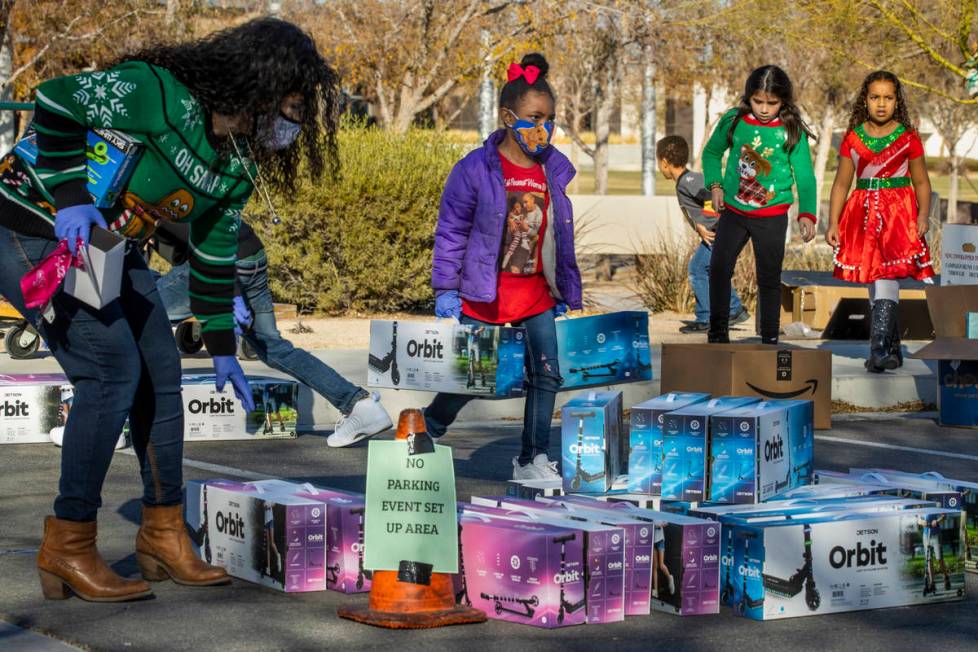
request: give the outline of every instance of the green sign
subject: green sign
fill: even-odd
[[[453,459],[450,446],[435,445],[432,453],[409,455],[407,440],[370,441],[368,452],[365,528],[365,569],[398,571],[401,561],[431,564],[434,572],[456,573],[458,552],[457,515]]]

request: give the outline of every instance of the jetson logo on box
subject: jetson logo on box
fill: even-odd
[[[188,410],[193,414],[209,414],[234,415],[234,401],[225,397],[213,398],[206,400],[192,399],[188,404]]]
[[[18,400],[11,401],[5,400],[0,406],[0,415],[6,418],[29,417],[29,406],[26,402]]]

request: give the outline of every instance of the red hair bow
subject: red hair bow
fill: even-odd
[[[539,67],[532,65],[527,65],[525,68],[517,63],[511,63],[507,72],[508,81],[511,82],[522,76],[531,85],[535,83],[539,76],[541,71]]]

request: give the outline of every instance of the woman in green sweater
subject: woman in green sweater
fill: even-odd
[[[136,242],[150,235],[159,221],[173,220],[190,223],[191,305],[214,363],[219,392],[228,380],[247,411],[255,408],[250,389],[235,356],[234,279],[240,212],[250,197],[256,175],[277,188],[294,188],[300,157],[314,177],[336,165],[335,131],[336,77],[309,36],[287,21],[261,18],[188,44],[155,47],[131,56],[107,70],[55,78],[38,86],[33,126],[37,133],[37,158],[8,153],[0,165],[0,292],[37,326],[75,388],[74,404],[65,428],[60,484],[53,515],[46,518],[37,566],[46,598],[65,598],[71,593],[91,601],[120,601],[146,596],[152,591],[146,581],[119,577],[102,559],[95,546],[101,489],[120,432],[127,417],[144,484],[142,524],[136,537],[136,558],[144,580],[171,579],[185,585],[207,585],[228,582],[225,570],[204,564],[193,552],[182,519],[183,412],[181,398],[181,366],[164,307]],[[60,291],[51,300],[53,319],[42,318],[37,308],[27,308],[19,280],[65,241],[73,254],[86,244],[95,225],[129,237],[119,298],[97,310]],[[112,207],[97,209],[88,190],[87,158],[100,156],[98,150],[86,152],[87,132],[97,128],[114,130],[140,143],[142,151],[122,195]]]
[[[776,66],[768,65],[754,70],[748,77],[740,104],[723,116],[705,147],[702,158],[705,184],[711,189],[713,206],[722,212],[717,227],[710,267],[710,296],[711,314],[708,342],[729,343],[729,311],[731,281],[738,256],[748,240],[752,241],[755,257],[759,305],[757,311],[762,342],[778,343],[780,311],[780,278],[783,262],[788,209],[795,200],[792,187],[797,187],[799,210],[798,218],[803,240],[808,243],[814,236],[817,194],[808,141],[811,135],[794,102],[792,84],[785,72]],[[723,155],[729,149],[725,171],[721,172]]]

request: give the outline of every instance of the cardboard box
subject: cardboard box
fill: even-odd
[[[556,323],[560,372],[564,380],[561,390],[652,380],[652,371],[649,344],[649,317],[647,312],[623,311],[599,315],[567,319],[558,319]]]
[[[97,309],[101,309],[117,298],[120,294],[126,245],[125,239],[109,231],[97,226],[92,226],[89,243],[82,251],[82,255],[86,269],[83,270],[73,266],[68,268],[63,283],[64,292]]]
[[[930,482],[940,487],[947,487],[960,493],[962,497],[962,508],[965,516],[966,552],[965,567],[968,571],[978,573],[978,483],[948,478],[937,472],[928,472],[920,474],[916,474],[886,469],[850,469],[850,473],[880,472],[889,477],[900,478],[909,477],[921,482]]]
[[[733,566],[741,577],[732,583],[743,591],[734,613],[758,620],[765,620],[956,600],[965,598],[960,512],[935,508],[871,513],[855,513],[752,524],[731,523],[734,552]]]
[[[61,389],[68,379],[62,374],[12,374],[0,376],[0,444],[43,443],[51,443],[51,431],[56,428],[63,427]]]
[[[797,401],[769,402],[765,401],[711,416],[710,463],[708,501],[724,503],[755,503],[768,500],[785,491],[800,486],[811,484],[813,468],[813,407],[811,401]]]
[[[298,384],[293,380],[265,377],[249,377],[248,381],[252,390],[255,407],[254,411],[246,413],[234,394],[231,384],[227,383],[223,392],[218,392],[214,385],[214,376],[210,374],[184,375],[182,379],[182,397],[184,408],[184,441],[204,441],[245,440],[295,437],[298,414],[297,406]]]
[[[941,271],[941,285],[978,285],[978,225],[956,224],[944,224],[942,231]]]
[[[524,393],[525,329],[500,326],[469,326],[447,321],[439,322],[422,322],[371,320],[367,381],[368,386],[441,392],[501,398],[521,397]]]
[[[705,393],[679,393],[665,394],[633,406],[630,413],[628,473],[629,480],[628,489],[630,493],[661,495],[663,448],[663,421],[665,413],[707,400],[710,395]]]
[[[623,471],[623,453],[622,392],[607,392],[589,391],[576,396],[561,408],[562,472],[564,492],[604,493],[612,489],[615,481]]]
[[[832,384],[831,355],[830,351],[757,344],[667,344],[662,345],[662,373],[661,386],[663,392],[705,392],[714,395],[756,396],[762,399],[807,399],[815,402],[814,421],[817,429],[831,429],[831,388]]]
[[[800,321],[815,330],[823,331],[822,338],[843,339],[864,339],[868,336],[869,324],[868,290],[866,286],[851,283],[835,278],[831,272],[784,270],[781,276],[781,326]],[[921,333],[927,333],[922,337],[929,337],[932,327],[927,319],[926,309],[923,305],[925,299],[923,283],[912,279],[901,279],[899,294],[900,325],[904,339],[921,339]],[[862,319],[853,319],[856,315],[864,315]],[[854,324],[857,330],[851,330]]]
[[[96,207],[107,208],[114,205],[138,162],[143,146],[139,141],[122,132],[109,129],[96,129],[87,131],[86,153],[87,157],[87,189]],[[32,164],[36,163],[38,153],[36,139],[36,132],[30,131],[16,145],[14,151],[24,160]]]
[[[209,563],[222,567],[232,576],[285,592],[321,591],[326,589],[326,509],[321,501],[274,492],[264,492],[261,488],[242,483],[219,481],[187,481],[186,519],[190,536],[199,555]]]
[[[463,514],[460,520],[460,541],[464,562],[465,591],[472,606],[483,611],[491,618],[545,628],[554,628],[585,623],[584,559],[583,544],[578,531],[549,524],[492,518],[478,514]]]
[[[667,512],[643,509],[624,502],[612,503],[569,497],[576,504],[591,509],[603,510],[607,513],[619,513],[654,525],[651,604],[653,609],[683,616],[717,613],[719,609],[719,575],[721,526],[713,521]]]
[[[486,505],[492,500],[476,500],[483,504],[459,503],[460,513],[474,513],[523,522],[537,522],[575,530],[583,544],[583,575],[585,586],[585,623],[590,624],[600,624],[625,620],[625,538],[623,529],[572,517],[568,515],[543,508],[532,509],[520,508],[510,509]],[[457,594],[461,596],[467,595],[467,586],[464,582],[465,550],[460,548],[460,570],[461,582],[457,587]],[[568,609],[577,610],[579,604],[564,603],[565,613]]]
[[[913,356],[920,359],[938,361],[937,392],[939,418],[940,425],[974,428],[978,427],[978,341],[967,337],[965,316],[970,312],[978,311],[978,285],[954,285],[943,287],[928,287],[927,292],[928,308],[935,326],[936,337],[934,341],[917,351]]]
[[[757,398],[721,396],[667,413],[664,417],[663,464],[661,495],[663,499],[690,502],[698,502],[705,499],[708,489],[710,465],[708,459],[710,455],[711,416],[757,402]]]
[[[624,530],[625,560],[624,578],[625,582],[625,616],[650,614],[651,568],[652,560],[653,530],[648,523],[624,513],[603,509],[607,504],[582,496],[566,496],[562,497],[538,497],[536,502],[498,497],[483,497],[482,500],[497,500],[497,506],[513,509],[544,509],[576,519],[582,519],[620,528]],[[478,500],[473,496],[473,503]]]
[[[0,374],[0,444],[37,443],[54,443],[62,446],[64,429],[74,398],[73,388],[64,374],[54,373],[39,374]],[[127,419],[115,449],[125,448],[129,443],[129,428]]]

